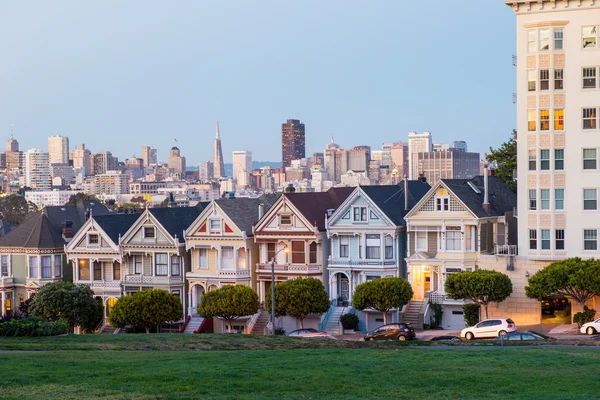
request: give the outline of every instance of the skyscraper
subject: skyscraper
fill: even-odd
[[[176,147],[172,147],[170,151],[170,155],[168,159],[168,165],[170,173],[176,176],[180,179],[185,179],[186,165],[186,158],[181,156],[180,149]]]
[[[214,143],[213,162],[213,170],[214,178],[220,178],[225,177],[225,172],[224,163],[221,144],[219,128],[219,125],[217,121],[216,126],[216,134]]]
[[[69,164],[69,141],[68,137],[64,136],[50,136],[48,139],[48,152],[49,156],[50,164]]]
[[[233,177],[236,181],[237,185],[241,187],[248,186],[250,182],[249,178],[252,171],[252,153],[247,150],[243,150],[239,151],[233,151]]]
[[[27,186],[34,190],[40,191],[51,190],[51,178],[50,171],[49,154],[45,152],[42,152],[38,149],[30,149],[25,154],[25,186]]]
[[[73,168],[82,170],[84,175],[90,175],[92,171],[92,167],[90,163],[91,153],[89,149],[86,149],[85,144],[79,144],[72,152]]]
[[[203,181],[204,182],[213,179],[214,175],[214,169],[213,164],[210,160],[205,162],[201,162],[199,166],[199,180]]]
[[[141,149],[141,159],[142,157],[144,163],[144,167],[148,167],[148,166],[157,164],[158,160],[157,155],[157,149],[153,146],[142,146]]]
[[[282,167],[288,167],[291,165],[291,161],[297,159],[305,158],[305,125],[298,120],[288,119],[282,126]]]
[[[417,153],[429,152],[433,151],[432,137],[431,133],[426,131],[421,134],[414,132],[410,132],[408,136],[408,146],[409,168],[409,179],[414,180],[418,179],[421,171],[418,170],[418,160]]]

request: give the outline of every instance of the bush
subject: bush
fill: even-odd
[[[467,326],[473,326],[479,322],[480,308],[480,304],[476,303],[469,303],[464,305],[463,306],[463,316]]]
[[[0,336],[30,336],[34,337],[45,336],[55,336],[69,333],[68,332],[67,320],[61,319],[55,321],[46,321],[40,318],[26,318],[22,319],[13,319],[9,321],[0,323]]]
[[[579,329],[585,323],[594,321],[596,313],[597,312],[593,309],[589,309],[586,305],[584,308],[584,312],[579,312],[575,314],[573,318],[573,322],[578,324]]]
[[[358,316],[355,314],[351,313],[347,313],[340,316],[340,322],[342,325],[344,329],[352,330],[356,330],[358,328],[359,320]]]
[[[429,304],[431,312],[430,317],[430,328],[432,329],[436,329],[441,328],[442,322],[443,312],[443,308],[441,304],[433,302],[430,302]]]
[[[286,333],[285,329],[281,327],[277,327],[279,328],[275,328],[274,333],[276,335],[285,335]]]

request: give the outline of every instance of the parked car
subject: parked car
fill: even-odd
[[[457,336],[452,336],[448,335],[446,336],[439,336],[431,338],[430,341],[462,341],[462,339],[461,338]]]
[[[583,333],[590,335],[596,334],[596,333],[600,332],[600,318],[597,320],[583,324],[580,329],[580,332]]]
[[[409,339],[415,339],[416,335],[414,329],[411,324],[407,323],[394,323],[390,324],[384,325],[370,332],[365,335],[364,340],[398,340],[403,341]]]
[[[334,337],[330,335],[326,332],[317,331],[316,329],[310,328],[306,328],[304,329],[300,329],[294,330],[288,333],[287,336],[303,337],[320,338],[324,338],[335,339]]]
[[[471,327],[464,328],[461,332],[461,338],[466,338],[467,340],[471,340],[475,338],[486,338],[496,337],[517,331],[517,328],[514,322],[509,318],[499,318],[497,319],[490,319],[482,321]]]
[[[496,340],[507,340],[511,341],[528,340],[545,340],[550,339],[550,337],[534,332],[516,332],[512,333],[497,337]]]

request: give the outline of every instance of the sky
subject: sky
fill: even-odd
[[[431,131],[435,142],[467,141],[471,151],[483,152],[508,140],[515,125],[515,107],[511,100],[515,85],[515,70],[510,60],[515,48],[515,15],[501,0],[438,0],[416,1],[301,0],[219,1],[184,0],[20,1],[0,1],[0,143],[10,137],[11,123],[22,150],[36,147],[46,151],[48,135],[68,135],[71,148],[82,142],[94,153],[109,150],[121,160],[140,153],[140,145],[156,145],[160,159],[165,161],[173,144],[181,148],[189,166],[211,159],[215,126],[219,122],[225,162],[230,162],[232,150],[251,150],[255,161],[281,161],[281,124],[290,118],[302,120],[306,127],[306,155],[322,151],[333,135],[343,149],[363,144],[379,150],[384,142],[406,141],[408,131]]]

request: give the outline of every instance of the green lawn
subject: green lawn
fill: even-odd
[[[280,338],[272,341],[248,336],[218,335],[90,335],[43,339],[0,338],[0,348],[15,347],[19,340],[26,347],[39,349],[44,344],[56,351],[38,352],[0,353],[0,399],[63,398],[83,399],[90,398],[162,398],[323,399],[351,398],[470,399],[583,399],[598,398],[600,382],[597,378],[597,369],[600,364],[600,350],[585,348],[463,348],[451,347],[440,349],[381,345],[388,348],[370,348],[370,343],[355,343],[365,348],[309,348],[322,345],[320,340]],[[225,348],[261,348],[270,342],[276,350],[214,350],[219,340],[226,342]],[[159,343],[166,340],[177,342],[178,350],[166,350]],[[197,351],[193,341],[201,342],[213,351]],[[80,350],[85,345],[92,350]]]

